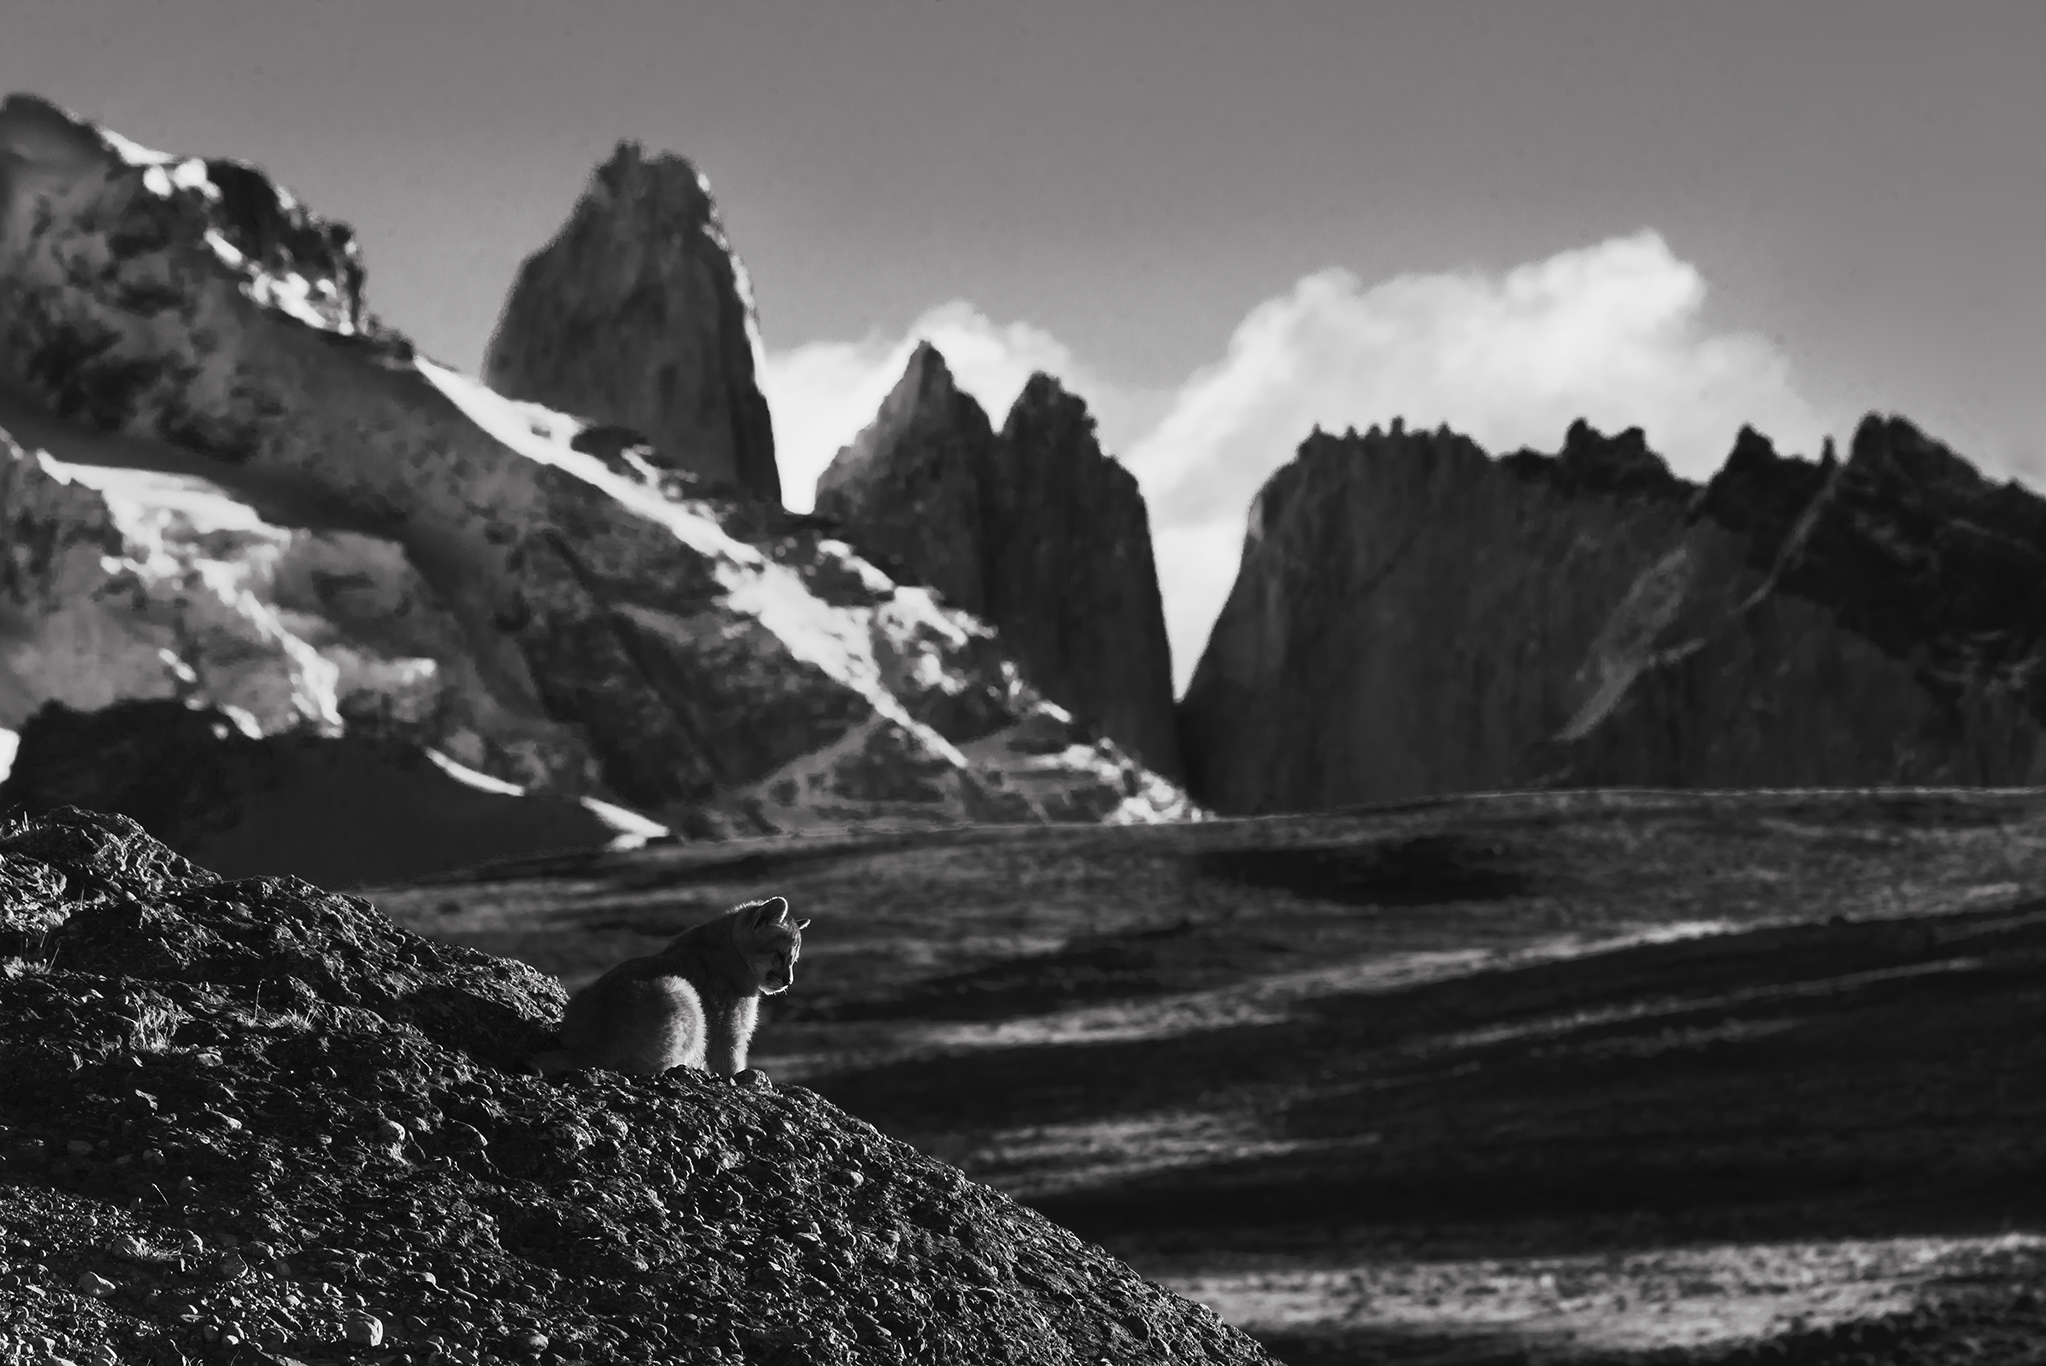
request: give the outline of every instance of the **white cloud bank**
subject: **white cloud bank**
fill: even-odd
[[[1702,318],[1705,281],[1655,234],[1644,231],[1504,271],[1403,275],[1368,287],[1345,270],[1322,270],[1253,309],[1232,335],[1224,356],[1166,396],[1132,389],[1090,371],[1057,338],[1027,323],[998,324],[956,301],[925,314],[900,339],[810,344],[768,355],[762,385],[773,411],[784,486],[791,507],[808,508],[817,475],[875,412],[920,337],[939,347],[960,382],[1000,422],[1030,371],[1045,369],[1086,399],[1098,417],[1103,443],[1136,473],[1149,503],[1177,684],[1184,687],[1235,576],[1248,501],[1313,427],[1363,429],[1398,416],[1417,428],[1446,423],[1496,453],[1524,445],[1552,451],[1577,416],[1609,431],[1637,424],[1678,473],[1696,479],[1717,469],[1742,423],[1754,425],[1789,450],[1815,452],[1828,423],[1796,389],[1784,356],[1762,336],[1708,330]]]

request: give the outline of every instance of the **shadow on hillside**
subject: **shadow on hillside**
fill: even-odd
[[[849,1110],[898,1135],[968,1134],[999,1149],[1002,1134],[1074,1126],[1136,1134],[1156,1116],[1190,1112],[1227,1118],[1259,1143],[1118,1175],[1115,1167],[1031,1203],[1088,1238],[1256,1238],[1258,1230],[1511,1226],[1561,1252],[1609,1240],[1614,1222],[1643,1221],[1659,1238],[1841,1236],[1997,1227],[2046,1217],[2046,1089],[2046,902],[1992,914],[1774,927],[1477,972],[1398,990],[1344,992],[1297,1002],[1285,1019],[1102,1041],[982,1047],[816,1076],[808,1083]]]
[[[1510,862],[1506,847],[1447,832],[1398,840],[1337,846],[1216,849],[1193,855],[1192,862],[1203,876],[1246,887],[1283,891],[1324,902],[1354,906],[1421,906],[1460,902],[1486,902],[1529,894],[1534,880]]]
[[[1021,1018],[1066,1008],[1226,986],[1260,974],[1306,966],[1310,956],[1288,939],[1236,925],[1198,925],[1185,919],[1172,926],[1084,936],[1057,950],[1007,959],[972,970],[919,980],[897,992],[793,1003],[783,1018],[808,1021],[936,1020],[985,1021]]]

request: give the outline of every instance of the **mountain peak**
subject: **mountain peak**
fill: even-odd
[[[598,167],[555,238],[523,262],[485,356],[485,380],[498,392],[646,433],[655,451],[654,464],[780,501],[770,412],[755,379],[763,359],[750,283],[720,220],[705,177],[688,159],[672,152],[648,153],[637,141],[621,141]]]
[[[958,392],[955,380],[943,355],[933,343],[926,339],[919,339],[891,396],[896,392],[906,392],[925,402],[946,400]]]
[[[1077,442],[1101,455],[1095,434],[1096,422],[1084,399],[1065,388],[1059,379],[1047,372],[1037,371],[1029,377],[1013,404],[1004,425],[1004,437],[1012,441],[1041,442],[1049,438],[1041,434],[1057,433],[1061,441]],[[1026,437],[1025,433],[1039,433],[1034,437]]]
[[[664,149],[650,153],[637,139],[619,140],[609,157],[597,166],[592,176],[591,193],[637,202],[647,211],[673,213],[669,203],[678,201],[691,209],[691,216],[715,216],[708,178],[684,155]]]
[[[107,236],[108,251],[131,256],[160,252],[182,241],[200,242],[220,265],[241,278],[243,291],[257,303],[320,329],[352,336],[373,334],[409,354],[409,345],[387,334],[366,313],[363,297],[366,274],[354,233],[346,224],[314,215],[259,167],[225,158],[176,157],[145,147],[37,95],[17,92],[0,99],[0,205],[24,188],[57,177],[70,177],[97,164],[111,177],[131,177],[139,185],[120,230]]]

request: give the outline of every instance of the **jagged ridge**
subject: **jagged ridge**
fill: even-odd
[[[348,541],[326,563],[374,566],[371,580],[422,606],[406,640],[369,639],[374,617],[291,619],[323,636],[318,648],[432,665],[432,703],[399,720],[414,741],[444,746],[460,764],[520,786],[617,801],[689,829],[767,828],[862,819],[1162,819],[1186,813],[1184,797],[1047,703],[1017,677],[982,623],[895,584],[816,526],[792,524],[749,498],[712,498],[626,433],[504,397],[411,353],[327,328],[258,290],[211,246],[220,203],[116,152],[110,138],[80,122],[53,140],[44,115],[0,124],[8,193],[0,218],[0,368],[6,424],[66,462],[144,469],[228,496],[273,528]],[[314,703],[326,725],[340,704]]]
[[[1182,705],[1183,745],[1195,797],[1221,811],[1281,810],[1530,785],[1795,786],[2033,783],[2046,777],[2046,707],[2038,678],[2046,634],[2046,503],[2013,484],[1998,486],[1901,419],[1870,417],[1856,429],[1848,461],[1784,459],[1758,433],[1743,431],[1725,467],[1703,488],[1675,479],[1634,430],[1608,439],[1577,423],[1555,459],[1521,451],[1498,461],[1448,430],[1312,436],[1266,486],[1253,510],[1240,575]]]

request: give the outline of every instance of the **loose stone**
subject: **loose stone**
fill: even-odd
[[[384,1335],[384,1325],[376,1316],[356,1312],[343,1320],[343,1335],[349,1342],[372,1347],[381,1345]]]

